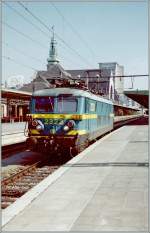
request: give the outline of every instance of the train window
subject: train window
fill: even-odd
[[[78,111],[77,110],[77,98],[76,98],[72,96],[73,97],[67,96],[69,97],[60,96],[59,98],[58,96],[57,105],[57,112],[60,113],[66,113],[70,112],[70,113]]]
[[[38,97],[34,98],[35,100],[35,112],[43,113],[52,112],[54,111],[54,97]]]
[[[95,112],[96,110],[96,102],[92,103],[90,103],[90,110],[91,112]]]
[[[93,101],[89,99],[87,101],[86,108],[86,112],[96,112],[96,101]]]

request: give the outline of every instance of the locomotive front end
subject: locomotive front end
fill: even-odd
[[[80,122],[82,119],[82,114],[79,113],[79,109],[81,109],[81,98],[74,96],[71,94],[58,94],[56,97],[56,94],[52,96],[41,96],[36,95],[32,97],[30,108],[31,113],[28,117],[28,136],[27,143],[29,147],[33,150],[40,151],[47,151],[51,152],[58,151],[66,153],[66,151],[72,154],[78,152],[79,145],[83,140],[85,133],[86,135],[85,129],[82,129]]]

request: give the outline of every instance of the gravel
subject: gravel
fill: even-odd
[[[15,174],[25,168],[25,166],[19,165],[7,165],[9,166],[2,167],[1,176],[2,174],[2,180],[7,178],[14,174]]]

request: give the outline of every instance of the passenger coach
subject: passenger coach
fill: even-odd
[[[77,89],[69,88],[56,88],[52,89],[46,89],[37,91],[33,93],[30,105],[30,112],[28,122],[28,137],[27,141],[33,150],[43,150],[44,149],[51,152],[56,151],[63,151],[65,155],[68,151],[70,155],[74,155],[82,150],[88,146],[89,142],[103,134],[113,129],[113,105],[111,101],[105,99],[86,91]]]

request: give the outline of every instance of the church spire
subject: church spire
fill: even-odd
[[[55,39],[54,26],[52,27],[52,31],[53,31],[50,45],[49,56],[47,60],[48,62],[48,66],[51,65],[53,65],[59,63],[59,60],[57,58],[56,43]]]

